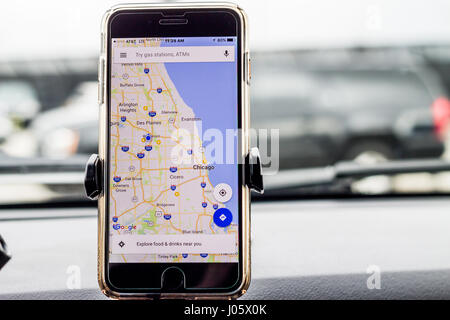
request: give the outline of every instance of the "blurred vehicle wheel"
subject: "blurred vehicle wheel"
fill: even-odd
[[[354,162],[367,165],[380,163],[394,158],[394,153],[391,147],[386,143],[375,141],[358,142],[349,148],[345,156],[345,160],[353,160]],[[380,175],[361,179],[352,183],[351,187],[353,191],[365,194],[379,194],[392,192],[393,184],[392,177]]]
[[[394,153],[392,147],[388,144],[383,142],[375,141],[366,141],[362,142],[358,142],[350,146],[350,147],[345,154],[344,157],[345,160],[352,160],[358,163],[365,164],[373,164],[385,161],[394,158]]]

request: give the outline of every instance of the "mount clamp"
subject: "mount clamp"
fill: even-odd
[[[97,200],[103,191],[103,166],[102,162],[97,154],[92,154],[89,159],[86,165],[85,172],[84,184],[86,195],[90,200]],[[245,184],[251,189],[262,194],[264,190],[262,173],[261,160],[258,148],[255,147],[251,149],[245,159]]]
[[[86,195],[89,199],[93,200],[97,200],[103,191],[103,173],[102,162],[97,154],[92,154],[89,158],[86,164],[85,171],[84,184]]]
[[[9,251],[5,241],[0,234],[0,269],[11,259],[11,255]]]

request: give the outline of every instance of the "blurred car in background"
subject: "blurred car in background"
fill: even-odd
[[[0,116],[6,116],[14,120],[26,123],[30,121],[40,110],[41,107],[34,88],[28,83],[24,81],[5,81],[0,83]]]
[[[368,49],[361,51],[348,49],[338,52],[331,50],[327,53],[323,50],[315,58],[309,51],[285,52],[258,52],[253,55],[253,73],[251,93],[252,109],[251,126],[256,129],[280,129],[280,169],[288,169],[330,165],[343,160],[354,160],[369,163],[390,159],[439,158],[444,150],[443,141],[450,113],[450,105],[444,85],[436,72],[419,60],[411,58],[410,53],[387,50]],[[41,113],[32,123],[30,129],[32,139],[36,140],[36,153],[41,157],[62,158],[77,154],[88,154],[98,152],[98,113],[96,109],[97,85],[95,81],[81,82],[63,106]]]
[[[33,121],[30,127],[31,136],[35,141],[37,155],[50,158],[64,158],[76,154],[87,154],[97,152],[98,147],[98,107],[96,103],[97,87],[97,82],[93,81],[83,82],[77,86],[73,93],[62,106],[56,108],[42,113]]]
[[[444,150],[443,140],[449,117],[450,106],[445,88],[437,74],[429,67],[412,62],[407,65],[395,65],[398,53],[384,52],[380,53],[375,50],[368,50],[364,52],[334,52],[331,62],[322,53],[322,57],[311,59],[311,55],[294,53],[287,57],[280,57],[280,53],[255,54],[253,59],[254,63],[251,93],[252,111],[252,127],[259,129],[279,129],[280,141],[280,169],[287,169],[330,165],[343,160],[355,160],[368,163],[390,159],[437,158],[441,156]],[[344,54],[346,62],[338,56]],[[280,63],[276,56],[285,61]],[[392,61],[385,61],[388,56]]]
[[[41,107],[34,89],[30,84],[24,81],[14,80],[0,81],[0,143],[4,141],[13,132],[16,127],[21,128],[26,127],[36,114],[40,111]]]

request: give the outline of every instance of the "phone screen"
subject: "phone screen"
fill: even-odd
[[[239,196],[238,145],[237,130],[239,126],[237,37],[213,37],[152,38],[112,38],[111,40],[109,158],[109,261],[117,263],[162,263],[205,262],[209,263],[238,262],[239,240]]]

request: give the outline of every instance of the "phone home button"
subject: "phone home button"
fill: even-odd
[[[176,267],[170,267],[163,271],[163,272],[161,276],[161,287],[163,291],[170,292],[175,292],[179,290],[180,289],[184,289],[185,287],[185,277],[184,273],[180,268]]]

